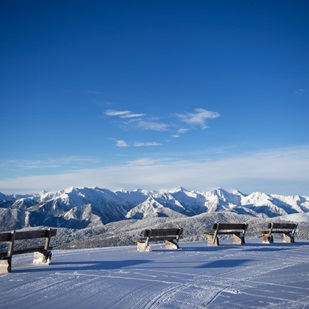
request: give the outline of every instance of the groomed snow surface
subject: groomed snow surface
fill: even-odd
[[[260,239],[247,239],[244,246],[234,245],[228,240],[221,240],[220,247],[210,247],[204,242],[180,242],[180,250],[166,250],[162,244],[152,244],[152,252],[137,252],[135,246],[72,250],[54,250],[52,262],[49,266],[32,265],[32,254],[13,256],[12,273],[0,275],[0,308],[42,308],[46,309],[73,308],[191,308],[309,308],[309,241],[296,240],[294,244],[282,243],[280,238],[273,244],[263,244]]]

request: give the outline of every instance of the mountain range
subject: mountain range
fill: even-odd
[[[270,218],[293,214],[309,213],[309,196],[287,196],[255,192],[247,195],[238,191],[229,192],[221,188],[205,192],[190,191],[181,187],[170,190],[152,191],[139,189],[131,191],[125,190],[112,191],[104,188],[76,188],[72,187],[64,190],[23,195],[7,195],[0,193],[0,220],[1,224],[0,231],[39,226],[46,226],[79,229],[102,226],[112,222],[131,219],[138,220],[164,217],[174,219],[192,217],[203,214],[220,213],[228,213],[242,215],[247,215],[253,218]]]

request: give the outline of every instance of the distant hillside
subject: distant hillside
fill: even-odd
[[[305,196],[282,196],[257,192],[247,195],[237,191],[231,192],[220,189],[202,193],[181,188],[165,191],[151,191],[143,190],[125,191],[111,191],[107,189],[93,188],[72,188],[64,190],[25,195],[5,195],[0,193],[0,231],[29,228],[41,226],[58,228],[58,233],[53,242],[54,248],[78,248],[132,245],[132,238],[139,236],[145,228],[159,228],[179,226],[184,229],[181,241],[190,241],[205,240],[204,231],[209,230],[214,222],[245,222],[249,224],[247,233],[248,237],[259,237],[259,231],[264,228],[267,222],[276,221],[289,221],[298,222],[299,226],[296,233],[296,238],[303,239],[309,239],[309,198]]]
[[[24,195],[5,195],[0,193],[0,216],[1,224],[0,231],[39,226],[46,226],[79,229],[101,227],[109,223],[125,220],[142,220],[154,218],[161,218],[178,219],[192,217],[203,214],[212,214],[221,212],[248,216],[252,218],[272,218],[285,215],[309,213],[309,196],[286,196],[256,192],[247,195],[237,191],[229,192],[221,188],[207,192],[189,191],[181,187],[172,190],[164,191],[154,191],[140,190],[128,191],[124,190],[118,191],[111,191],[107,189],[95,188],[71,188],[59,191]]]

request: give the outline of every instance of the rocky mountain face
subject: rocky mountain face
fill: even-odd
[[[253,218],[270,218],[293,214],[309,213],[309,196],[285,196],[255,192],[247,195],[238,191],[230,192],[220,188],[215,190],[202,193],[181,188],[165,191],[152,191],[140,190],[128,191],[124,190],[118,191],[111,191],[107,189],[95,188],[69,188],[69,189],[53,192],[44,192],[36,194],[20,195],[7,195],[0,193],[0,231],[39,226],[44,226],[79,229],[104,226],[109,223],[124,220],[134,220],[162,218],[178,219],[192,217],[203,214],[226,213],[241,215],[247,215]]]

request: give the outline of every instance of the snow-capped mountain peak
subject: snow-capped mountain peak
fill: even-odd
[[[204,192],[190,191],[182,187],[178,187],[170,190],[150,191],[141,189],[112,191],[104,188],[71,187],[64,190],[24,195],[10,195],[0,194],[0,219],[3,223],[1,227],[4,230],[20,227],[40,225],[57,226],[76,228],[84,227],[94,224],[104,224],[115,221],[130,219],[140,219],[152,217],[165,217],[176,218],[193,216],[205,213],[228,212],[239,214],[249,214],[256,217],[263,216],[273,217],[283,215],[309,213],[309,196],[285,196],[255,192],[247,195],[235,190],[230,192],[220,188],[210,191]]]

